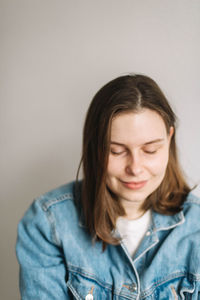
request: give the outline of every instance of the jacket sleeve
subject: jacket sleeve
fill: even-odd
[[[48,299],[48,300],[55,299],[64,300],[62,299],[72,299],[68,292],[65,279],[66,275],[66,267],[63,253],[61,245],[56,237],[55,226],[51,211],[42,209],[39,201],[35,201],[28,210],[18,226],[18,234],[16,248],[16,252],[19,264],[20,264],[20,285],[21,299],[24,300],[41,299],[39,300]]]

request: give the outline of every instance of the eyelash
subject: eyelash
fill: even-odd
[[[150,154],[154,154],[158,151],[156,150],[152,151],[144,151],[145,153]]]
[[[126,151],[116,152],[111,150],[111,152],[112,154],[117,156],[118,155],[122,154]],[[145,153],[148,154],[152,155],[156,153],[157,151],[158,150],[150,151],[146,151],[144,150]]]
[[[123,151],[119,152],[115,152],[111,150],[111,153],[114,155],[119,155],[123,153],[125,152]]]

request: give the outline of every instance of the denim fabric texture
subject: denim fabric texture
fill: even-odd
[[[93,242],[80,218],[79,209],[74,205],[75,195],[79,200],[80,196],[75,190],[75,183],[71,182],[45,194],[34,201],[18,225],[18,235],[16,249],[17,256],[20,266],[20,288],[22,300],[53,299],[65,300],[70,299],[88,299],[101,300],[113,299],[117,300],[140,299],[150,300],[157,299],[185,299],[200,300],[200,199],[191,193],[189,194],[181,212],[171,216],[167,216],[152,212],[152,223],[134,257],[132,259],[122,243],[116,246],[110,245],[102,253],[102,242]],[[81,189],[81,181],[79,184]]]

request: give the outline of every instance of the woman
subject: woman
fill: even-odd
[[[23,299],[120,299],[200,299],[200,200],[193,195],[184,179],[178,163],[175,138],[176,130],[176,118],[166,98],[156,83],[145,75],[128,75],[114,79],[103,87],[94,97],[88,111],[84,127],[82,160],[83,172],[83,179],[60,187],[36,199],[21,221],[18,228],[17,254],[20,265],[20,288]]]

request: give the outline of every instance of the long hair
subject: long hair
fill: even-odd
[[[119,77],[111,81],[101,88],[94,97],[89,107],[86,117],[83,133],[83,146],[81,163],[83,168],[82,197],[82,206],[85,224],[93,237],[100,240],[104,243],[117,244],[119,241],[113,236],[112,231],[115,229],[117,217],[125,215],[125,211],[116,197],[106,186],[106,178],[108,159],[110,147],[111,124],[114,117],[119,114],[129,112],[139,112],[142,108],[147,108],[156,112],[161,116],[165,124],[168,135],[171,127],[175,128],[171,141],[169,151],[169,159],[164,178],[161,184],[152,194],[148,196],[143,205],[144,210],[151,208],[155,211],[162,214],[171,215],[176,213],[181,210],[182,205],[190,189],[184,179],[178,160],[176,142],[176,117],[165,96],[155,81],[145,75],[135,75],[128,75]]]

